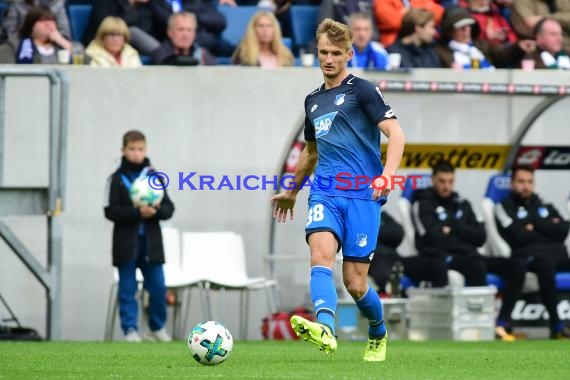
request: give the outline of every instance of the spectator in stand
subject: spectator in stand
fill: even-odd
[[[541,298],[549,314],[550,330],[550,339],[570,339],[570,328],[564,326],[559,317],[557,309],[557,296],[555,275],[558,270],[565,271],[570,270],[570,262],[567,249],[564,242],[569,233],[570,223],[562,218],[554,206],[541,200],[534,191],[534,169],[530,166],[519,166],[512,169],[511,178],[511,193],[495,207],[495,217],[500,234],[504,238],[511,248],[511,257],[520,260],[526,264],[529,271],[536,273],[539,284]]]
[[[283,44],[280,26],[273,13],[266,11],[259,11],[253,16],[248,24],[244,37],[233,54],[231,60],[232,64],[248,66],[259,66],[263,68],[270,68],[288,66],[294,65],[294,58],[290,50]]]
[[[330,18],[336,21],[349,25],[351,15],[355,13],[367,13],[372,14],[372,0],[322,0],[320,4],[318,17],[317,18],[317,22],[319,23],[326,18]]]
[[[102,22],[97,31],[95,39],[89,45],[86,50],[86,54],[91,58],[90,65],[101,67],[117,67],[130,68],[139,67],[142,65],[139,54],[132,46],[128,44],[129,38],[129,30],[127,24],[120,18],[113,16],[108,16]]]
[[[477,38],[479,34],[479,24],[467,9],[459,7],[448,7],[445,12],[442,21],[442,37],[436,50],[442,62],[443,67],[451,67],[459,70],[468,69],[485,69],[518,67],[525,54],[530,54],[535,48],[534,41],[524,40],[519,41],[515,44],[509,44],[495,45]]]
[[[376,41],[372,41],[373,33],[373,22],[369,13],[364,13],[358,12],[352,14],[349,19],[349,24],[353,34],[353,49],[354,53],[351,61],[349,61],[349,67],[372,68],[382,70],[390,70],[390,64],[387,52],[381,44]]]
[[[197,25],[197,20],[194,14],[187,12],[173,13],[170,17],[167,34],[168,38],[163,42],[159,48],[152,53],[151,58],[152,64],[157,65],[191,66],[200,65],[216,65],[216,59],[205,48],[201,48],[195,41]]]
[[[516,43],[517,37],[510,25],[500,12],[499,8],[490,0],[468,0],[467,8],[478,22],[480,31],[478,38],[489,42],[493,44]]]
[[[400,67],[405,68],[414,68],[418,67],[425,68],[441,68],[442,64],[433,46],[433,41],[436,33],[434,17],[433,13],[421,8],[412,8],[406,12],[403,18],[398,40],[388,48],[388,53],[398,53],[401,57],[401,62]]]
[[[545,17],[551,17],[560,23],[563,31],[564,41],[564,50],[570,54],[570,0],[516,0],[513,5],[510,20],[517,34],[522,38],[533,38],[533,31],[539,21]]]
[[[32,7],[40,5],[48,7],[55,18],[55,22],[57,29],[60,33],[67,41],[71,41],[72,39],[68,16],[66,11],[65,0],[14,0],[8,7],[2,22],[2,28],[7,37],[9,42],[14,49],[18,46],[20,39],[20,31],[22,28],[27,14]]]
[[[211,0],[150,0],[150,6],[155,18],[155,28],[158,40],[164,40],[166,37],[166,32],[169,18],[172,13],[176,13],[182,11],[187,11],[195,14],[198,21],[198,27],[196,39],[197,43],[202,47],[207,49],[215,56],[222,56],[226,57],[230,56],[234,50],[234,46],[222,38],[221,34],[226,27],[226,19],[217,9],[217,1]]]
[[[435,17],[436,27],[440,24],[444,10],[444,8],[433,0],[411,0],[407,1],[397,0],[374,0],[373,5],[377,23],[377,28],[380,34],[380,41],[386,48],[395,42],[400,31],[403,17],[409,8],[420,8],[425,9],[433,13]]]
[[[66,50],[71,53],[72,43],[63,37],[57,28],[55,16],[47,6],[39,6],[33,6],[26,14],[20,34],[21,38],[16,53],[16,63],[23,64],[58,64],[58,50]]]
[[[149,4],[149,0],[93,0],[92,5],[92,11],[83,38],[83,44],[86,45],[93,40],[98,27],[104,18],[108,16],[114,16],[123,19],[129,27],[130,39],[130,44],[142,54],[149,55],[160,46],[159,41],[153,37],[153,16]]]
[[[559,23],[555,19],[547,17],[541,20],[535,27],[535,37],[537,48],[531,57],[535,62],[535,68],[540,69],[548,68],[549,69],[570,69],[570,58],[567,53],[563,50],[563,40],[562,29]]]

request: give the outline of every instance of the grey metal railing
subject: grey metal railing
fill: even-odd
[[[64,72],[53,69],[0,68],[0,236],[46,290],[46,339],[62,339],[62,287],[61,276],[62,254],[62,224],[61,215],[64,205],[64,199],[67,138],[68,108],[68,94],[69,88],[67,76]],[[29,77],[46,78],[49,82],[49,178],[47,187],[10,187],[4,186],[3,170],[4,166],[6,79],[10,77]],[[3,216],[15,216],[19,215],[44,215],[47,219],[47,263],[46,268],[40,263],[2,219]]]

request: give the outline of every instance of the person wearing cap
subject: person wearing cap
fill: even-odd
[[[459,7],[448,7],[444,13],[442,21],[440,44],[435,48],[444,67],[459,69],[485,69],[518,67],[525,54],[534,51],[535,45],[533,41],[525,40],[519,41],[515,44],[507,44],[495,45],[479,38],[480,32],[479,24],[467,9]]]

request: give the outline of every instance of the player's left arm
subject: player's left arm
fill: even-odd
[[[378,123],[378,127],[381,131],[389,140],[387,146],[386,160],[382,176],[385,177],[389,184],[391,182],[390,178],[397,173],[396,172],[400,165],[403,154],[405,143],[405,136],[399,122],[394,118],[388,118],[390,119],[385,119]],[[374,189],[373,199],[377,199],[382,195],[387,196],[390,191],[390,185],[382,189]]]

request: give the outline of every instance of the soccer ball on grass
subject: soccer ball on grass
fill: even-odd
[[[221,323],[214,321],[208,321],[199,324],[194,327],[189,334],[187,343],[193,358],[199,363],[205,365],[216,365],[225,361],[229,356],[233,347],[233,339],[231,333]]]

